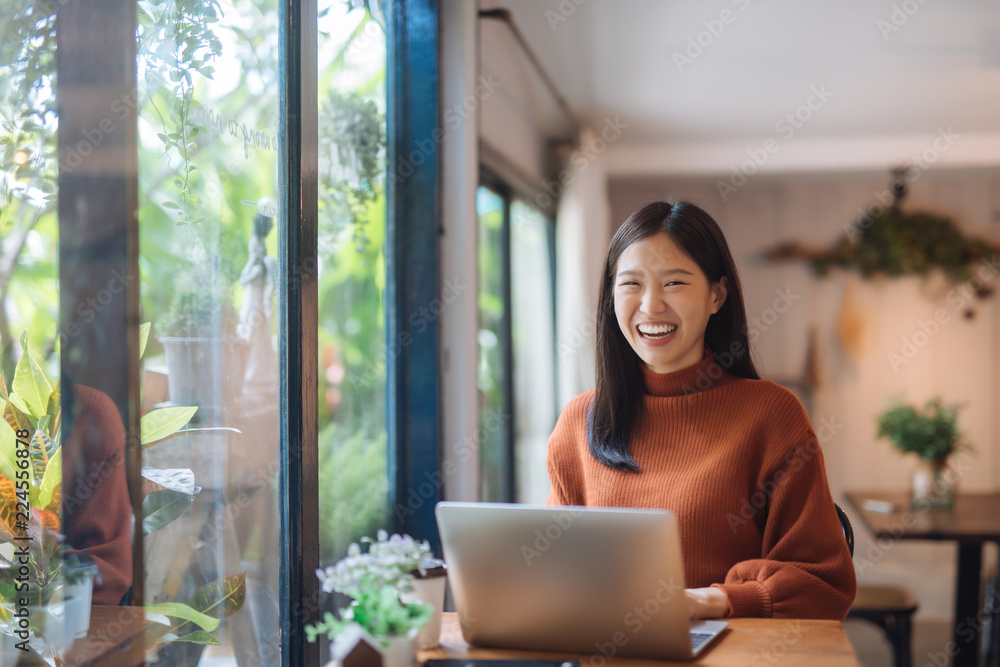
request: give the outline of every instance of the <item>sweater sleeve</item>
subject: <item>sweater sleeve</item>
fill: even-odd
[[[565,406],[549,439],[547,451],[547,470],[551,485],[547,505],[585,505],[584,483],[579,452],[581,447],[586,451],[586,418],[590,402],[587,397],[593,392],[587,392],[577,397]]]
[[[728,599],[731,617],[809,618],[843,620],[856,596],[856,580],[853,565],[827,482],[820,444],[811,428],[807,424],[805,436],[779,460],[771,473],[757,484],[757,492],[763,501],[755,504],[764,513],[761,558],[738,562],[728,572],[723,584],[713,584],[724,591]]]

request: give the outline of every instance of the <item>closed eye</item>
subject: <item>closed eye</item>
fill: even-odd
[[[685,285],[688,284],[681,281],[675,281],[669,281],[665,286]]]

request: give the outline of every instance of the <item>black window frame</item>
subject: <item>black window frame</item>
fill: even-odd
[[[279,2],[279,107],[279,215],[292,224],[278,224],[281,298],[279,302],[280,416],[279,526],[281,556],[279,581],[281,666],[319,666],[318,645],[306,642],[304,627],[318,617],[319,583],[315,573],[318,564],[317,319],[317,213],[318,141],[316,0]],[[409,330],[410,316],[437,298],[439,287],[440,172],[439,165],[439,0],[388,0],[387,116],[388,132],[386,335],[390,503],[440,471],[439,336],[436,323],[419,332]],[[132,111],[101,146],[114,159],[88,162],[97,165],[116,164],[114,171],[80,168],[59,174],[59,256],[60,332],[66,332],[81,304],[110,280],[114,270],[138,277],[138,161],[137,110]],[[134,98],[136,89],[136,3],[132,0],[60,3],[57,15],[57,90],[60,154],[83,139],[84,130],[96,126],[113,100]],[[61,337],[62,380],[91,384],[108,394],[119,408],[128,434],[126,465],[133,516],[142,517],[141,450],[139,435],[139,280],[125,284],[125,298],[100,311],[86,335]],[[393,527],[429,541],[440,554],[433,508],[443,490],[439,487],[415,513],[397,521]],[[143,605],[144,549],[140,538],[133,545],[133,584],[129,604]],[[140,640],[128,649],[130,663],[141,665],[145,648]],[[410,164],[405,178],[391,178],[405,160]],[[72,421],[72,405],[63,413]],[[73,102],[85,94],[87,103]]]
[[[513,336],[512,261],[511,230],[512,206],[518,200],[538,210],[546,219],[546,239],[549,258],[553,332],[556,332],[556,280],[557,276],[555,222],[549,212],[533,204],[528,195],[513,186],[486,165],[480,163],[480,177],[478,186],[489,188],[503,199],[503,218],[501,235],[502,249],[502,273],[501,294],[504,304],[504,313],[501,323],[501,334],[498,341],[503,355],[503,387],[502,392],[504,399],[503,414],[507,416],[508,427],[505,432],[501,461],[502,465],[501,502],[518,502],[516,467],[517,420],[514,381],[515,352]],[[553,414],[558,414],[558,381],[559,361],[557,335],[552,340],[554,365],[553,376],[556,385],[553,389]]]

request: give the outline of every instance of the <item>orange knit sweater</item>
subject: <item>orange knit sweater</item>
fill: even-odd
[[[656,374],[642,366],[645,383],[641,421],[632,436],[630,451],[642,472],[618,471],[599,464],[589,453],[585,427],[594,389],[579,395],[564,408],[548,444],[548,471],[552,485],[548,504],[658,508],[668,508],[678,516],[687,587],[721,587],[729,600],[730,616],[844,619],[857,591],[854,570],[826,479],[822,452],[803,407],[792,393],[768,380],[749,380],[728,375],[707,354],[699,364],[668,374]]]

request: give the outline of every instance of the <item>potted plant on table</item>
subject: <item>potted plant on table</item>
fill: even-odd
[[[351,544],[346,557],[324,570],[316,570],[325,592],[340,592],[351,598],[351,604],[340,611],[340,620],[327,611],[322,622],[306,627],[309,642],[324,634],[331,640],[342,640],[340,646],[336,641],[331,652],[335,662],[359,640],[364,640],[381,654],[383,667],[404,667],[414,662],[416,648],[426,648],[437,644],[443,600],[446,568],[443,561],[434,558],[427,542],[418,542],[408,535],[389,535],[385,530],[379,530],[376,539],[362,538],[362,542],[370,543],[369,551],[363,552],[358,544]]]
[[[968,447],[962,441],[957,425],[957,413],[961,406],[944,406],[938,397],[927,402],[922,409],[908,405],[894,405],[878,416],[878,437],[888,438],[896,448],[905,453],[916,453],[922,464],[914,471],[911,490],[911,504],[915,509],[930,508],[948,509],[953,507],[958,478],[957,473],[947,465],[949,457],[959,450]]]

